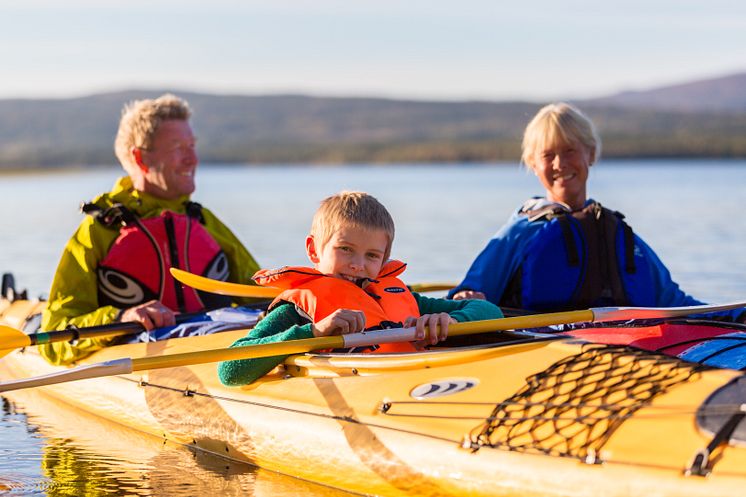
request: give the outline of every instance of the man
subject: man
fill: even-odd
[[[125,106],[115,141],[115,153],[127,174],[116,182],[112,191],[83,206],[86,216],[66,246],[57,269],[42,322],[42,330],[64,329],[69,326],[84,327],[117,322],[138,321],[148,330],[174,324],[176,312],[191,312],[227,303],[216,301],[216,296],[196,291],[175,281],[167,269],[177,267],[213,278],[238,282],[249,282],[258,265],[234,234],[208,210],[189,200],[195,188],[195,173],[198,163],[194,137],[189,121],[191,110],[184,100],[169,94],[156,99],[135,101]],[[68,364],[107,345],[112,338],[82,339],[74,345],[67,343],[48,344],[40,347],[42,354],[53,364]]]

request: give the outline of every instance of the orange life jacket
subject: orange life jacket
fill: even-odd
[[[259,285],[276,287],[283,290],[269,306],[270,310],[282,302],[290,302],[307,314],[315,324],[339,309],[350,309],[364,311],[367,329],[380,329],[400,327],[406,318],[420,316],[418,304],[411,292],[398,277],[405,269],[407,265],[399,261],[391,260],[383,266],[376,280],[369,281],[364,289],[353,282],[324,274],[312,268],[287,266],[276,270],[260,270],[252,278]],[[417,350],[410,342],[381,344],[374,352],[411,352]]]

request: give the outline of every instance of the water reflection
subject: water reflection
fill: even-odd
[[[9,399],[2,399],[2,414],[0,428],[4,442],[0,450],[0,493],[23,495],[74,496],[131,495],[140,496],[247,495],[258,496],[284,496],[341,497],[349,494],[280,475],[182,446],[164,442],[154,437],[141,434],[53,401],[34,391],[18,391],[8,395]]]

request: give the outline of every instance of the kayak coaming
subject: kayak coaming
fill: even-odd
[[[713,391],[739,374],[733,371],[713,370],[697,372],[694,380],[680,384],[656,398],[619,426],[599,454],[600,464],[587,464],[579,459],[482,447],[475,451],[467,442],[471,431],[490,415],[495,406],[521,388],[527,378],[583,348],[581,341],[563,339],[413,354],[351,356],[328,354],[309,354],[290,357],[283,366],[253,384],[236,388],[220,386],[213,363],[39,387],[40,391],[63,402],[146,433],[285,474],[360,493],[387,495],[662,495],[734,495],[746,485],[746,449],[728,446],[709,478],[683,476],[695,452],[708,444],[711,436],[695,426],[694,411]],[[193,351],[227,346],[246,332],[241,330],[211,335],[108,347],[80,363],[84,364],[118,358]],[[7,380],[58,371],[30,348],[7,355],[0,363],[0,378]],[[453,378],[474,378],[479,383],[472,388],[440,399],[418,401],[411,397],[412,390],[425,382]],[[28,308],[14,305],[10,308],[20,314]]]
[[[456,350],[434,349],[427,353],[411,354],[403,353],[381,354],[326,354],[322,353],[301,355],[294,355],[285,360],[283,371],[293,376],[310,376],[325,377],[348,376],[359,376],[379,374],[383,371],[391,372],[396,371],[419,370],[426,368],[439,367],[477,360],[483,358],[490,358],[506,354],[513,354],[519,351],[533,349],[539,347],[542,340],[547,339],[553,340],[559,337],[545,337],[529,341],[525,339],[517,339],[514,344],[522,348],[512,348],[509,352],[493,347],[471,347],[466,350]],[[253,384],[269,380],[272,376],[266,376]],[[502,343],[503,347],[509,343]]]

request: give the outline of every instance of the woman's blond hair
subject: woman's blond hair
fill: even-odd
[[[314,215],[311,227],[311,234],[321,247],[326,244],[335,232],[345,225],[349,225],[369,229],[379,229],[384,231],[388,238],[388,242],[384,259],[387,260],[390,254],[395,232],[394,221],[385,207],[374,197],[368,193],[356,191],[342,191],[323,200]]]
[[[533,161],[532,156],[536,151],[562,144],[569,144],[578,143],[586,147],[591,153],[591,164],[595,162],[600,158],[601,150],[601,141],[595,127],[590,119],[585,114],[575,107],[566,103],[560,102],[550,104],[540,109],[526,127],[523,138],[521,162],[525,165],[531,167]]]
[[[191,109],[186,101],[171,94],[165,94],[155,99],[148,99],[132,101],[124,106],[114,146],[115,153],[121,164],[126,168],[132,164],[131,150],[137,148],[146,150],[151,147],[153,138],[161,122],[168,120],[188,120],[191,116]]]

